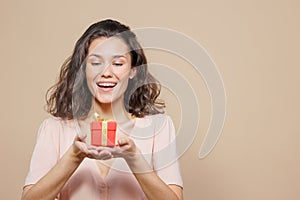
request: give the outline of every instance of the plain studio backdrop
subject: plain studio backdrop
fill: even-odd
[[[192,38],[204,47],[216,64],[223,79],[227,97],[227,112],[225,124],[220,139],[211,153],[203,159],[198,159],[199,149],[209,126],[211,111],[210,97],[203,78],[181,59],[165,52],[153,51],[146,51],[150,61],[167,65],[175,69],[189,81],[197,97],[201,116],[196,136],[192,143],[180,158],[184,187],[184,195],[186,200],[263,200],[267,199],[280,200],[284,199],[295,200],[300,199],[299,185],[300,175],[300,125],[300,96],[299,92],[300,78],[299,48],[300,44],[300,2],[295,0],[252,0],[172,1],[139,1],[135,0],[115,1],[90,0],[86,1],[58,0],[50,1],[30,0],[26,1],[2,0],[0,8],[1,38],[1,121],[1,199],[19,199],[27,172],[39,125],[48,115],[44,110],[46,91],[55,81],[62,63],[70,55],[76,41],[87,27],[96,21],[108,18],[116,19],[134,28],[153,27],[161,27],[176,30]],[[167,101],[167,113],[174,119],[175,127],[179,129],[181,120],[180,101],[168,88],[163,88],[162,97]]]

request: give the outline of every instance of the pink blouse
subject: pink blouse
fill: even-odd
[[[96,160],[85,158],[77,169],[67,182],[60,192],[58,199],[65,200],[80,200],[84,199],[93,200],[105,199],[120,200],[130,200],[147,199],[136,179],[130,170],[124,159],[120,158],[116,158],[111,167],[106,177],[102,179]],[[136,119],[134,128],[130,136],[138,147],[149,164],[161,179],[167,184],[174,184],[182,187],[183,185],[180,173],[179,164],[177,159],[175,135],[175,131],[172,120],[169,116],[163,114],[159,114]],[[31,160],[30,169],[25,181],[25,185],[34,184],[48,172],[64,154],[72,143],[78,132],[76,128],[76,120],[64,120],[52,117],[45,120],[41,125],[37,137],[37,142]]]

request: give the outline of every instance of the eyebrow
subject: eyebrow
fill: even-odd
[[[127,59],[128,58],[124,55],[115,55],[114,54],[113,59],[118,58],[123,58]],[[100,55],[98,54],[92,54],[87,57],[89,57],[94,56],[98,58],[102,58],[100,59],[104,58]]]

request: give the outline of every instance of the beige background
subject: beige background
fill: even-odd
[[[135,28],[150,26],[156,26],[174,29],[189,35],[205,47],[217,65],[224,80],[228,100],[227,105],[228,112],[224,129],[221,137],[213,152],[203,160],[198,159],[199,147],[207,130],[210,114],[209,96],[202,79],[193,72],[183,68],[168,55],[164,56],[149,52],[150,59],[172,65],[186,74],[196,91],[201,109],[201,124],[194,142],[180,160],[185,185],[184,192],[185,199],[224,200],[239,200],[268,199],[279,200],[286,199],[293,200],[300,199],[300,158],[299,154],[300,128],[299,60],[300,32],[300,3],[296,0],[244,0],[180,1],[182,2],[156,0],[148,1],[127,0],[119,1],[102,1],[98,0],[78,1],[69,0],[63,1],[49,1],[31,0],[25,1],[1,0],[0,12],[1,34],[1,85],[1,177],[1,199],[19,199],[35,141],[36,134],[39,124],[49,115],[43,110],[45,92],[54,82],[61,64],[70,53],[76,40],[89,25],[98,20],[111,17],[119,20]],[[175,98],[166,90],[163,94],[169,106],[167,112],[173,117],[177,127],[179,126],[178,107],[170,101]]]

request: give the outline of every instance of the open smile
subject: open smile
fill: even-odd
[[[100,90],[101,89],[102,91],[106,91],[105,92],[113,90],[113,89],[117,84],[118,83],[110,82],[100,82],[96,83]]]
[[[116,86],[118,84],[116,83],[109,83],[105,82],[103,83],[97,83],[97,86],[103,88],[112,88]]]

